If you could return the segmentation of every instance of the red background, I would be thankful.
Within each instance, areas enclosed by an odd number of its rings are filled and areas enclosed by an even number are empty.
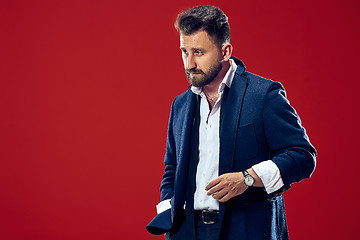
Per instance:
[[[318,166],[312,178],[294,186],[285,195],[290,239],[356,239],[360,233],[359,222],[360,209],[358,188],[359,158],[356,152],[359,142],[358,105],[360,37],[360,4],[357,0],[329,1],[259,1],[255,0],[213,1],[70,1],[2,1],[0,5],[0,214],[0,239],[164,239],[147,233],[145,227],[155,214],[155,206],[159,200],[159,187],[163,170],[163,159],[169,110],[172,99],[187,88],[180,54],[178,36],[173,27],[173,23],[179,11],[198,4],[216,4],[227,14],[231,25],[234,54],[245,62],[249,71],[282,82],[286,88],[289,99],[300,115],[312,142],[318,150]]]

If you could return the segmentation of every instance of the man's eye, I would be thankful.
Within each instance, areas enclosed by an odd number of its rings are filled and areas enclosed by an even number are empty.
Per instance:
[[[194,52],[196,53],[194,54],[199,55],[203,55],[203,52],[199,50],[198,50]]]

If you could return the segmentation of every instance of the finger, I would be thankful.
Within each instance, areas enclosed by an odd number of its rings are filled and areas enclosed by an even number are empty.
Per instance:
[[[207,191],[213,187],[214,186],[220,183],[220,180],[218,176],[217,178],[216,178],[211,181],[206,185],[205,190]]]
[[[217,184],[219,185],[216,185],[209,190],[208,189],[207,194],[208,196],[218,192],[221,190],[222,190],[223,186],[221,184]]]
[[[235,197],[230,193],[225,194],[223,197],[222,197],[219,199],[217,200],[220,202],[225,202],[232,198],[233,197]]]
[[[226,195],[227,193],[228,195],[228,190],[226,189],[221,189],[221,190],[213,194],[212,195],[213,198],[216,199],[220,199]]]
[[[225,194],[221,197],[220,198],[220,194],[218,200],[220,202],[225,202],[232,198],[242,194],[246,189],[240,188],[242,189],[235,190],[237,189],[229,189],[226,194]]]

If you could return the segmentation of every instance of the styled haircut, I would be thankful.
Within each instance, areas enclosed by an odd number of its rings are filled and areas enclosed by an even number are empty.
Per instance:
[[[175,27],[180,34],[186,35],[190,35],[200,30],[206,31],[208,35],[212,37],[214,41],[218,46],[222,46],[223,44],[230,43],[230,27],[228,21],[228,17],[218,8],[214,6],[197,6],[180,13],[177,18],[175,22]]]

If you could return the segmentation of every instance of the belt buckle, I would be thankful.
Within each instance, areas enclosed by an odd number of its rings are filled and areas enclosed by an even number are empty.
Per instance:
[[[216,223],[213,221],[208,221],[208,218],[207,220],[205,214],[210,212],[210,213],[214,211],[210,210],[202,210],[202,219],[203,223],[208,225]]]

